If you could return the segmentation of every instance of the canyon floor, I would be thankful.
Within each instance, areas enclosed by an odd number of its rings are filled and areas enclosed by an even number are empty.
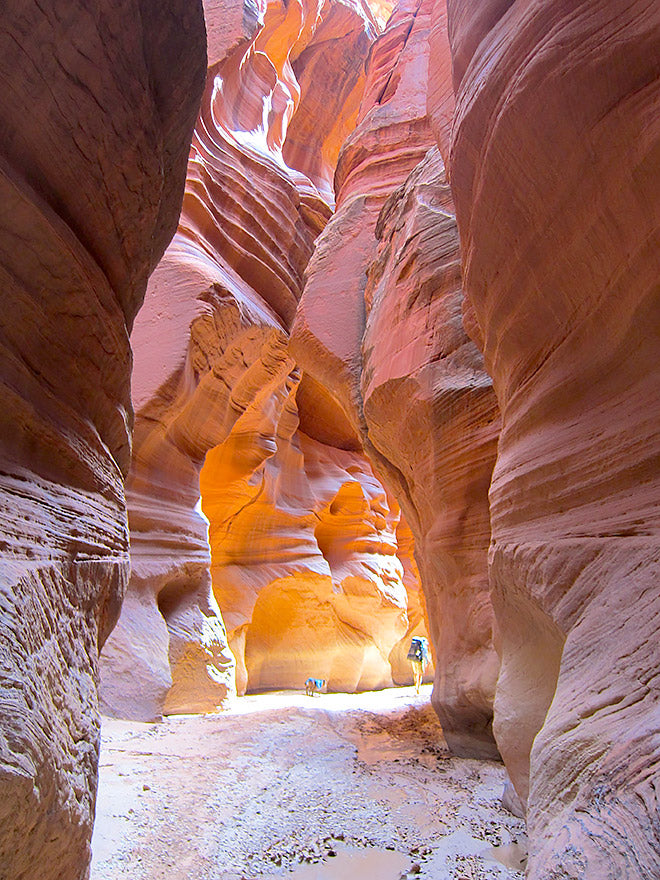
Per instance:
[[[505,771],[496,763],[450,757],[431,706],[429,684],[418,697],[411,687],[355,695],[329,694],[311,698],[291,691],[241,697],[229,711],[217,715],[172,717],[154,724],[104,719],[91,880],[230,880],[284,876],[298,880],[399,880],[402,876],[446,880],[519,880],[524,862],[524,824],[499,805]]]

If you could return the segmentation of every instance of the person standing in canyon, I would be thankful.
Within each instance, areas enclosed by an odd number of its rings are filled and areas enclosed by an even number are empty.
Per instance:
[[[417,694],[419,694],[425,670],[429,662],[429,653],[428,640],[423,637],[413,637],[411,641],[411,645],[406,659],[410,660],[413,674],[413,678]]]

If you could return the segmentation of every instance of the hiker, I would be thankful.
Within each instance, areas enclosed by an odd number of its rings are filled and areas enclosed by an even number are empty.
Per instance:
[[[410,660],[412,669],[414,682],[417,694],[420,694],[420,688],[425,670],[430,660],[428,640],[423,637],[413,637],[411,641],[411,645],[406,658]]]
[[[315,693],[321,694],[322,690],[326,684],[326,680],[319,679],[313,678],[308,678],[305,683],[306,694],[313,697]]]

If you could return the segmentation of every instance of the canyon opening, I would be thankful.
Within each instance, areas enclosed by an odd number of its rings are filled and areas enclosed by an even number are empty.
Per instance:
[[[0,880],[265,880],[372,880],[656,880],[660,875],[659,765],[660,523],[660,5],[636,0],[373,0],[42,0],[7,0],[0,22],[1,557],[0,616]]]

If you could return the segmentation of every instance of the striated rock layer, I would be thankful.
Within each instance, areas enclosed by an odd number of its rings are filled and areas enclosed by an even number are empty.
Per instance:
[[[98,652],[115,621],[128,576],[128,535],[123,480],[130,458],[130,354],[128,331],[144,294],[147,279],[175,230],[182,193],[189,142],[204,80],[204,32],[201,6],[196,2],[131,0],[118,5],[57,0],[41,4],[3,3],[0,45],[0,280],[2,299],[0,338],[0,517],[3,536],[0,587],[0,870],[4,880],[38,876],[45,880],[86,878],[96,791],[99,730],[96,687]]]
[[[287,350],[288,331],[302,288],[302,278],[316,238],[332,212],[331,182],[340,144],[354,124],[364,80],[364,62],[376,29],[366,5],[335,2],[324,5],[270,2],[260,20],[242,17],[242,32],[214,26],[221,10],[217,3],[207,5],[212,59],[191,152],[179,230],[153,277],[132,337],[135,356],[133,395],[137,414],[133,463],[128,485],[133,573],[123,615],[104,652],[103,693],[105,708],[113,714],[150,718],[164,712],[213,710],[234,692],[234,674],[241,693],[248,687],[301,686],[309,675],[328,678],[332,686],[352,689],[392,683],[389,655],[407,631],[407,597],[394,534],[400,514],[370,470],[353,429],[324,388],[302,376]],[[199,508],[202,465],[202,497],[211,532]],[[231,655],[216,599],[227,622]]]
[[[213,584],[230,636],[230,644],[238,661],[238,690],[283,687],[300,688],[308,676],[326,679],[330,690],[347,691],[392,686],[392,671],[388,656],[408,631],[407,598],[402,565],[397,556],[398,505],[388,497],[361,452],[341,449],[314,440],[298,429],[298,412],[294,389],[276,411],[271,396],[267,403],[277,422],[246,412],[225,442],[207,455],[201,483],[204,510],[210,520]],[[257,431],[267,442],[260,447],[253,433]]]
[[[416,535],[416,554],[426,598],[438,670],[432,699],[452,751],[467,755],[495,755],[491,731],[492,709],[498,664],[492,643],[492,614],[487,573],[487,554],[490,537],[488,495],[499,431],[499,414],[492,385],[475,344],[466,336],[461,320],[462,292],[457,229],[442,160],[438,151],[432,149],[383,207],[375,232],[379,242],[377,259],[370,265],[366,290],[367,321],[363,341],[362,396],[369,439],[403,487],[402,501]]]
[[[528,877],[645,878],[656,877],[660,856],[657,795],[660,752],[658,689],[660,534],[660,364],[658,357],[660,318],[660,116],[660,7],[626,0],[603,3],[472,3],[449,0],[449,18],[457,102],[451,149],[451,177],[462,244],[467,324],[482,347],[502,411],[503,425],[491,492],[492,533],[491,574],[502,661],[496,701],[496,737],[519,794],[527,800],[531,847]]]
[[[306,285],[293,328],[291,350],[303,369],[331,390],[350,418],[376,468],[399,501],[413,533],[436,661],[433,701],[449,743],[456,754],[496,755],[491,726],[497,661],[492,642],[492,609],[488,595],[487,550],[490,538],[487,497],[499,427],[496,400],[480,354],[464,332],[461,321],[460,254],[451,198],[427,113],[429,37],[433,22],[434,0],[400,3],[371,53],[359,123],[342,148],[336,173],[337,211],[319,239],[308,268]]]

